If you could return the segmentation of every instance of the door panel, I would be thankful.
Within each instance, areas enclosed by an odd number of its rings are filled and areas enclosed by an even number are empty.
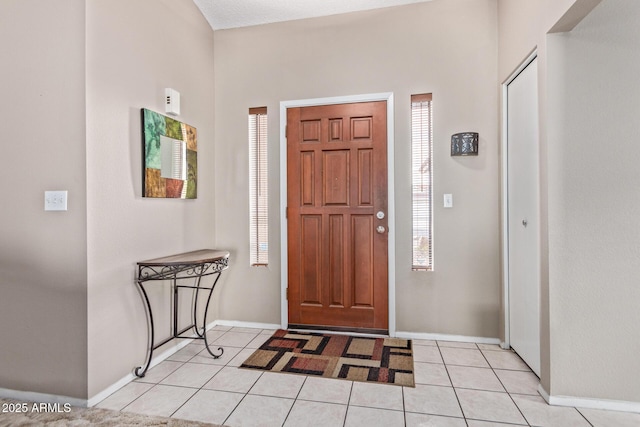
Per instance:
[[[373,227],[373,217],[368,215],[364,216],[357,215],[352,217],[352,234],[353,260],[352,264],[354,267],[353,282],[354,290],[354,306],[359,307],[374,307],[374,284],[372,275],[374,268],[374,264],[373,260],[374,256]]]
[[[388,239],[386,218],[376,219],[375,212],[387,212],[387,136],[386,101],[293,108],[287,109],[287,161],[288,279],[288,311],[290,324],[309,326],[388,330]],[[378,226],[384,227],[384,231],[376,232]]]
[[[372,165],[373,161],[373,151],[369,149],[360,149],[358,152],[358,178],[359,182],[357,187],[358,191],[358,202],[359,206],[370,206],[373,200],[373,178],[372,173],[373,169]]]
[[[329,253],[328,266],[330,294],[330,307],[343,308],[345,304],[344,275],[344,219],[343,215],[329,215],[329,234],[328,251]]]
[[[301,152],[301,168],[300,166],[301,175],[299,178],[301,185],[301,205],[313,206],[315,200],[314,169],[315,160],[314,157],[314,152],[307,152]]]
[[[507,86],[508,196],[508,229],[509,311],[510,342],[511,346],[539,377],[540,373],[540,239],[539,190],[539,172],[537,63],[535,59]]]
[[[338,205],[349,206],[349,180],[347,174],[350,168],[350,150],[335,150],[333,151],[327,151],[323,153],[324,158],[323,173],[323,183],[324,205]]]

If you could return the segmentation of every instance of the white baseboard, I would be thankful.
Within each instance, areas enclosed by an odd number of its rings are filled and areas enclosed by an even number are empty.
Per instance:
[[[0,398],[14,399],[20,401],[26,401],[42,403],[58,403],[63,404],[67,403],[77,407],[90,407],[94,406],[138,377],[132,371],[130,373],[90,398],[88,399],[81,399],[64,396],[34,392],[29,392],[0,388]],[[279,329],[281,325],[277,324],[248,322],[239,321],[217,320],[207,325],[207,331],[218,325],[224,326],[266,329]],[[148,369],[150,369],[162,362],[192,342],[194,339],[183,339],[165,350],[161,353],[153,357]]]
[[[130,373],[102,391],[90,398],[87,402],[87,406],[90,407],[94,406],[138,377],[132,372]],[[152,358],[149,368],[150,369],[162,362],[189,344],[193,342],[195,335],[193,339],[182,339],[178,342]],[[207,331],[211,329],[215,326],[215,321],[207,325]]]
[[[556,406],[562,406],[592,409],[596,409],[626,412],[640,413],[640,402],[620,401],[601,399],[564,396],[557,396],[549,395],[540,383],[537,390],[543,398],[549,405]]]
[[[29,392],[0,388],[0,397],[22,401],[26,401],[42,403],[58,403],[62,404],[67,403],[77,407],[92,407],[113,393],[132,381],[138,377],[131,372],[116,382],[87,400],[58,395],[49,394],[34,392]],[[149,369],[160,363],[186,346],[194,340],[186,339],[179,342],[172,346],[153,358],[149,366]],[[207,330],[212,328],[216,325],[212,323],[208,325]]]
[[[85,402],[85,406],[93,407],[107,397],[137,378],[133,372],[127,375],[94,396]],[[241,327],[265,329],[279,329],[280,325],[275,324],[259,323],[237,321],[215,320],[207,325],[207,331],[212,330],[216,325],[235,327]],[[153,357],[149,367],[149,370],[189,344],[194,340],[185,339],[168,348],[160,354]]]
[[[0,389],[0,398],[13,399],[22,402],[36,402],[41,403],[64,404],[70,404],[71,406],[82,407],[87,407],[87,400],[78,398],[69,397],[65,396],[34,392],[30,392],[1,388]]]
[[[87,402],[87,407],[92,407],[99,403],[107,397],[137,378],[133,373],[130,373],[118,381],[97,394],[91,398]],[[152,360],[152,365],[155,360],[155,357],[153,362]]]
[[[407,339],[422,339],[461,342],[469,342],[483,344],[492,344],[501,345],[500,338],[491,338],[441,334],[396,331],[395,337]],[[279,324],[261,323],[230,320],[216,320],[209,325],[208,329],[218,325],[222,326],[237,327],[272,329],[280,329],[283,327]],[[339,332],[329,330],[325,331],[319,331],[313,330],[312,332],[338,333]],[[374,334],[361,334],[355,333],[355,335],[368,336],[379,336]],[[354,335],[351,331],[349,334]]]
[[[264,323],[252,322],[239,321],[229,320],[216,320],[209,325],[215,326],[219,325],[221,326],[240,327],[260,329],[281,329],[281,325],[279,324]]]
[[[139,378],[132,372],[131,372],[102,391],[90,398],[87,402],[87,406],[90,407],[94,406],[103,400],[107,397],[137,378]],[[187,340],[182,340],[164,351],[158,355],[152,358],[149,368],[150,369],[162,362],[192,342],[194,340],[186,339]]]
[[[397,331],[395,336],[398,338],[411,339],[419,339],[441,341],[466,342],[481,344],[493,344],[500,345],[501,343],[500,339],[496,338],[479,337],[455,335],[427,333]]]

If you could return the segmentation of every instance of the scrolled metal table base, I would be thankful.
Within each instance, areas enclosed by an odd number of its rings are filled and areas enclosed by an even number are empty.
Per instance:
[[[206,335],[206,320],[213,292],[220,278],[222,271],[228,268],[229,252],[206,249],[146,261],[138,262],[138,273],[136,281],[142,294],[149,323],[149,340],[146,360],[141,366],[135,367],[134,372],[137,377],[144,377],[150,365],[155,350],[170,341],[177,338],[188,339],[202,339],[209,354],[216,359],[222,356],[224,352],[223,347],[218,347],[216,352],[212,351]],[[165,281],[166,279],[172,281],[173,298],[172,329],[172,335],[156,344],[155,339],[155,328],[152,309],[147,292],[143,284],[150,281]],[[178,331],[179,289],[191,289],[195,290],[192,312],[192,324]],[[209,291],[202,320],[202,327],[198,327],[198,299],[200,292],[205,290]],[[213,283],[210,287],[202,286],[202,278],[207,276],[215,276]],[[194,279],[194,285],[186,285],[179,282],[186,279]],[[194,335],[185,336],[184,334],[192,328]]]

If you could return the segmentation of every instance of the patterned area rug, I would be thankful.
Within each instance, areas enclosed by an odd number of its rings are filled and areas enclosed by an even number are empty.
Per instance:
[[[412,347],[410,340],[391,338],[375,338],[279,330],[256,351],[240,366],[244,368],[346,379],[356,381],[383,383],[414,387],[414,381]]]

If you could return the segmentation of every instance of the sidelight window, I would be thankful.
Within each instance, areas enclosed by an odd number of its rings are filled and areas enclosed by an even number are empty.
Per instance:
[[[433,140],[432,117],[432,94],[427,94],[411,95],[411,116],[412,120],[411,127],[412,151],[412,230],[413,234],[412,263],[412,270],[425,270],[429,271],[433,269],[432,210],[432,144]]]
[[[268,170],[267,153],[267,107],[249,108],[248,125],[249,129],[250,177],[250,263],[254,266],[266,266],[268,262]]]

